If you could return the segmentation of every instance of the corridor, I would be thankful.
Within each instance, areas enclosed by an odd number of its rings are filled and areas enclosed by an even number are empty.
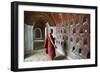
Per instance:
[[[75,13],[65,13],[47,12],[29,11],[25,11],[24,14],[25,18],[24,16],[24,60],[25,62],[36,61],[49,61],[48,55],[46,53],[44,48],[44,44],[46,40],[48,37],[48,33],[52,35],[53,46],[56,46],[56,55],[54,59],[55,60],[63,60],[80,59],[89,59],[91,54],[90,49],[90,16],[89,14]],[[52,29],[52,34],[50,33],[50,29]],[[67,53],[65,56],[64,53]],[[49,48],[51,47],[50,45]],[[51,42],[50,40],[49,42]],[[50,51],[52,51],[51,49]]]

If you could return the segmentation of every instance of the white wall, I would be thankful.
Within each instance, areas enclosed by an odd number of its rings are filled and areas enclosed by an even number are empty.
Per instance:
[[[11,45],[10,42],[11,38],[10,40],[10,33],[11,35],[10,31],[10,27],[11,29],[10,24],[11,15],[10,12],[10,2],[14,0],[0,0],[0,20],[1,18],[0,23],[0,73],[13,73],[9,70],[10,66],[10,52],[11,54],[10,45]],[[98,16],[100,16],[100,7],[99,3],[100,5],[100,0],[20,0],[23,1],[31,1],[44,2],[55,3],[70,4],[75,4],[90,5],[95,5],[93,6],[97,5],[99,7],[98,10],[99,8],[98,12],[99,10],[98,14],[99,12]],[[78,69],[80,68],[68,69],[52,70],[47,71],[49,70],[41,71],[36,71],[36,73],[45,73],[43,72],[48,73],[56,73],[54,72],[58,73],[62,73],[60,72],[67,73],[81,73],[79,72],[83,73],[87,73],[87,72],[91,73],[91,72],[95,73],[99,73],[100,71],[100,58],[99,56],[98,63],[99,61],[99,66],[97,67],[86,68],[82,68]],[[98,49],[99,54],[98,54],[100,57],[100,45]],[[98,37],[100,37],[100,33],[99,32]],[[29,73],[33,73],[32,71]],[[97,24],[100,24],[100,20],[99,23]],[[99,20],[100,18],[100,17],[98,18]],[[100,27],[100,25],[97,26]],[[100,31],[100,29],[97,30]],[[100,39],[100,38],[98,39],[99,41]],[[100,42],[100,41],[98,42],[99,44]]]
[[[24,29],[25,32],[24,33],[25,36],[24,39],[25,42],[24,43],[25,47],[24,45],[25,50],[24,54],[26,55],[30,53],[31,54],[33,50],[33,26],[25,24]]]

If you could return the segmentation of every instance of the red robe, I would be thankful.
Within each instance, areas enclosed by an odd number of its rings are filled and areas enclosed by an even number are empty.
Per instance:
[[[54,43],[54,39],[52,35],[50,34],[48,34],[48,36],[45,42],[46,53],[52,58],[56,57],[55,56],[55,49],[52,43],[51,42],[52,39],[53,43]],[[50,39],[49,36],[50,38],[51,36],[51,41]]]

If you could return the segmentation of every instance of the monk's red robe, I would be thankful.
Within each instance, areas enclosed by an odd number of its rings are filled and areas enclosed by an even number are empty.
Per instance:
[[[52,35],[50,34],[48,34],[49,36],[47,37],[46,41],[45,42],[46,53],[52,58],[56,57],[55,56],[55,49],[52,43],[51,42],[52,39],[53,43],[54,43],[54,39]],[[50,36],[51,38],[51,41],[50,38],[49,37]]]

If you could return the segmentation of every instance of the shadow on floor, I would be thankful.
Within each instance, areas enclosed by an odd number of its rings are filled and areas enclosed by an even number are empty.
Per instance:
[[[54,60],[61,60],[68,59],[64,56],[57,56],[57,58],[56,56]]]
[[[33,53],[26,53],[28,54],[24,54],[24,59],[29,57],[33,55]]]

